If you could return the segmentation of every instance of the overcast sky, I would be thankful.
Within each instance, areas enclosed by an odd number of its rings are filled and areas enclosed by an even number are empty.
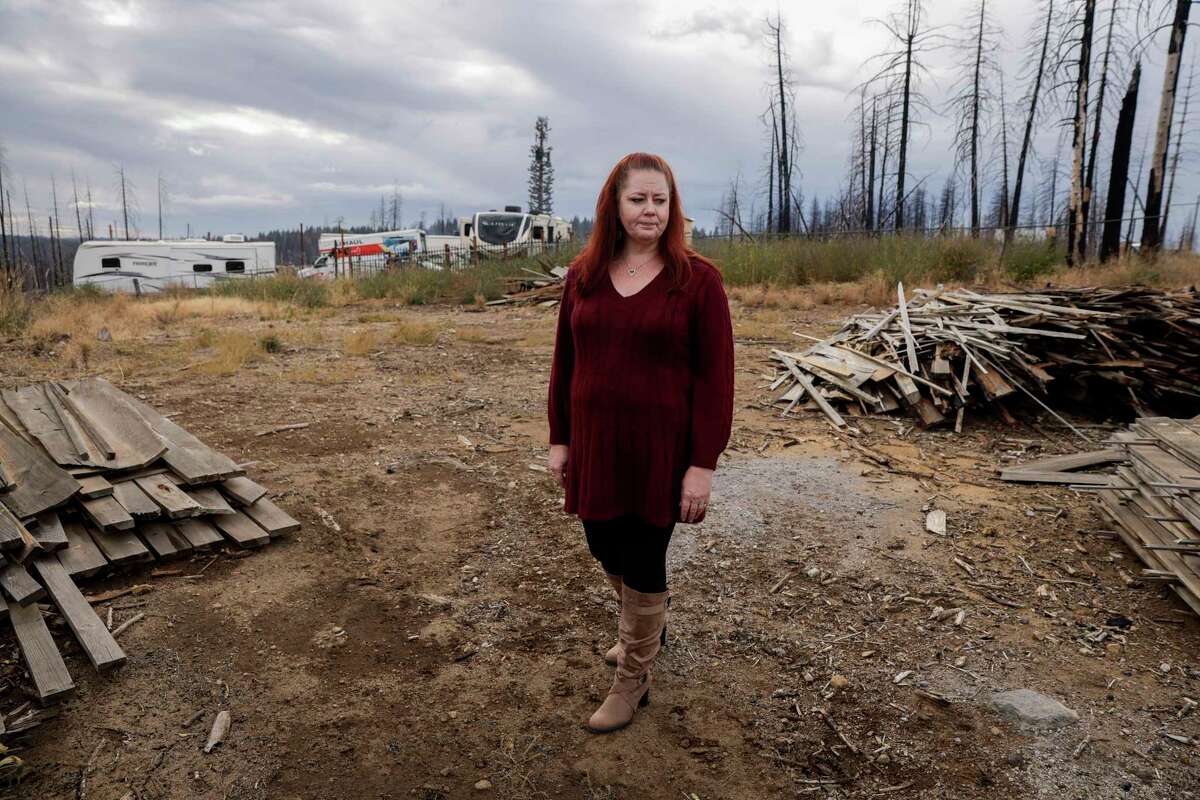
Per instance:
[[[23,180],[43,229],[53,173],[64,209],[69,201],[71,172],[92,184],[100,230],[117,219],[115,165],[123,163],[136,185],[142,233],[156,233],[155,186],[160,171],[171,188],[166,234],[239,232],[337,222],[363,224],[395,180],[404,196],[404,222],[435,218],[441,203],[459,215],[509,204],[527,204],[526,170],[535,117],[549,116],[555,169],[555,213],[591,215],[598,188],[614,161],[633,149],[665,155],[676,171],[686,211],[707,228],[724,189],[739,170],[753,186],[762,167],[765,136],[761,123],[769,67],[762,21],[775,2],[716,3],[679,0],[432,1],[161,2],[0,0],[0,134],[19,206]],[[864,61],[887,46],[884,29],[868,20],[887,15],[895,3],[803,0],[782,6],[804,147],[799,163],[804,194],[831,195],[844,182],[857,84],[869,73]],[[1003,33],[1001,50],[1010,101],[1024,89],[1017,53],[1038,21],[1034,0],[1003,0],[991,16]],[[925,114],[929,127],[916,129],[910,180],[926,179],[936,191],[953,162],[948,119]],[[955,56],[945,51],[930,57],[929,95],[939,112],[953,85]],[[1162,70],[1150,64],[1143,78],[1135,156],[1158,103]],[[973,0],[930,0],[931,24],[967,23]],[[1050,160],[1058,134],[1049,121],[1039,129],[1039,156]],[[1197,184],[1189,172],[1175,199],[1189,203]],[[1124,72],[1105,103],[1114,112],[1125,82]]]

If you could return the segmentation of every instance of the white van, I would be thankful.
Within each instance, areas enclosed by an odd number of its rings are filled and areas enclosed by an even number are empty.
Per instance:
[[[219,280],[271,275],[276,272],[274,242],[221,242],[201,240],[163,241],[121,241],[98,240],[82,242],[74,257],[74,285],[79,286],[91,284],[109,291],[133,293],[154,293],[169,287],[204,288]]]

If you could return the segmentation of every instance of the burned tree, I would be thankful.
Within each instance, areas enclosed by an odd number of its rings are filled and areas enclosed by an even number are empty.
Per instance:
[[[919,111],[931,111],[929,104],[920,90],[920,79],[928,73],[920,59],[939,44],[942,35],[937,29],[925,26],[923,0],[905,0],[902,11],[892,14],[887,20],[875,20],[887,30],[896,48],[877,57],[883,63],[866,84],[880,86],[882,94],[894,96],[899,106],[899,140],[894,201],[893,228],[899,232],[905,228],[904,207],[906,199],[905,190],[910,132]]]
[[[1171,158],[1171,163],[1169,184],[1163,209],[1160,236],[1160,241],[1167,241],[1167,228],[1173,193],[1175,186],[1178,166],[1182,151],[1183,141],[1183,135],[1186,128],[1190,101],[1195,74],[1195,61],[1190,71],[1181,114],[1177,129],[1175,145]]]
[[[1106,217],[1103,228],[1099,256],[1101,262],[1107,261],[1120,250],[1122,214],[1124,209],[1126,184],[1128,180],[1129,165],[1141,71],[1141,66],[1139,62],[1134,65],[1132,76],[1121,106],[1114,141],[1106,206]]]
[[[1006,239],[1011,240],[1019,217],[1022,190],[1026,164],[1030,150],[1034,125],[1039,116],[1039,101],[1041,97],[1042,84],[1047,71],[1047,60],[1054,9],[1053,0],[1049,0],[1046,5],[1045,24],[1042,36],[1032,85],[1028,94],[1029,109],[1026,119],[1021,147],[1018,159],[1011,203],[1009,207],[1009,220],[1005,235]],[[1056,68],[1052,63],[1051,72]]]
[[[983,134],[983,122],[990,112],[993,100],[989,90],[990,78],[997,68],[993,56],[997,49],[997,32],[988,20],[986,0],[980,0],[972,27],[954,44],[964,56],[959,65],[960,77],[956,92],[949,102],[949,110],[956,120],[955,137],[954,141],[959,163],[967,171],[967,186],[969,205],[969,223],[972,236],[978,238],[981,221],[980,198],[981,190],[980,145]]]
[[[1086,223],[1083,213],[1084,171],[1084,162],[1088,108],[1088,96],[1095,9],[1095,0],[1084,0],[1083,18],[1080,29],[1075,78],[1075,108],[1072,128],[1073,136],[1073,148],[1071,191],[1068,209],[1066,262],[1073,265],[1077,243],[1081,241]]]
[[[1081,205],[1081,229],[1077,249],[1080,259],[1086,259],[1088,248],[1088,227],[1091,216],[1096,164],[1103,123],[1103,111],[1110,61],[1113,49],[1113,38],[1118,8],[1118,4],[1114,1],[1111,8],[1094,115],[1095,122],[1092,132],[1091,148],[1085,171]]]
[[[1179,73],[1179,67],[1187,31],[1191,0],[1176,0],[1174,18],[1171,26],[1160,106],[1157,121],[1154,154],[1151,163],[1146,191],[1145,212],[1141,242],[1143,252],[1154,253],[1161,244],[1160,214],[1162,205],[1164,178],[1167,166],[1169,140],[1174,113],[1175,97]]]
[[[787,54],[782,42],[786,29],[778,13],[774,22],[768,18],[765,22],[767,44],[773,57],[773,80],[768,83],[768,88],[777,137],[774,145],[776,177],[773,181],[779,202],[771,204],[778,214],[777,232],[785,234],[791,232],[793,219],[793,174],[795,157],[798,153],[798,129],[790,69],[787,65]]]

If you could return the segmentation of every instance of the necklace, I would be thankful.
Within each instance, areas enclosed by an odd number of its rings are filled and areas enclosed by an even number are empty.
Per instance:
[[[658,255],[655,253],[648,258],[636,266],[628,266],[627,271],[630,276],[636,276],[639,270],[651,261]]]

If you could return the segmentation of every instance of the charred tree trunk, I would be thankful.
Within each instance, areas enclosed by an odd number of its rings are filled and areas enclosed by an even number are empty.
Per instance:
[[[907,30],[903,91],[901,99],[901,123],[896,188],[894,229],[899,232],[903,230],[905,172],[907,167],[907,152],[913,61],[913,52],[915,40],[914,22],[913,18],[916,13],[913,0],[909,2],[909,18],[910,24]]]
[[[870,135],[868,177],[865,195],[867,230],[873,232],[875,225],[875,215],[874,194],[876,159],[877,137],[877,98],[873,98],[871,130]]]
[[[1102,115],[1107,81],[1107,75],[1111,51],[1117,5],[1114,1],[1110,16],[1110,21],[1106,38],[1106,44],[1102,65],[1095,112],[1095,122],[1092,134],[1091,148],[1086,167],[1082,199],[1082,221],[1080,237],[1077,246],[1079,256],[1082,261],[1087,259],[1089,226],[1091,203],[1094,192],[1094,178],[1103,119]]]
[[[1000,78],[1001,141],[1002,149],[1002,185],[998,224],[1006,231],[1009,226],[1009,162],[1007,134],[1006,101],[1004,87],[1003,74]]]
[[[1155,148],[1146,190],[1145,213],[1141,242],[1143,252],[1150,253],[1157,251],[1161,244],[1160,214],[1162,205],[1163,187],[1168,155],[1169,140],[1173,117],[1180,62],[1184,45],[1191,0],[1176,0],[1175,14],[1169,41],[1163,87],[1157,123]]]
[[[1169,215],[1176,178],[1178,165],[1182,150],[1182,141],[1187,119],[1195,72],[1194,62],[1190,72],[1181,115],[1176,135],[1175,147],[1171,159],[1170,178],[1162,216],[1160,239],[1165,242],[1167,238],[1167,228]]]
[[[1128,174],[1141,71],[1140,61],[1134,67],[1131,79],[1121,105],[1114,141],[1107,200],[1105,205],[1107,218],[1104,222],[1099,257],[1101,264],[1119,253],[1121,237],[1121,216],[1125,206],[1125,193]]]
[[[776,24],[772,29],[775,40],[776,67],[778,84],[780,145],[778,154],[780,203],[779,204],[779,233],[789,233],[791,229],[791,197],[788,136],[788,117],[786,109],[786,89],[782,61],[782,22],[777,14]]]
[[[1050,1],[1047,12],[1045,32],[1043,37],[1040,57],[1031,96],[1029,112],[1026,121],[1022,144],[1018,160],[1009,217],[1009,223],[1006,230],[1006,238],[1011,240],[1019,214],[1022,189],[1026,163],[1031,144],[1033,127],[1035,122],[1040,91],[1043,78],[1053,15],[1053,0]]]
[[[128,213],[128,205],[125,174],[123,164],[119,170],[121,198],[125,240],[130,241]]]
[[[773,232],[775,223],[774,215],[775,211],[775,178],[776,160],[777,122],[775,118],[773,102],[770,107],[772,124],[769,156],[768,175],[768,205],[766,229],[768,233]]]
[[[1129,216],[1129,224],[1126,236],[1126,252],[1130,251],[1132,244],[1134,228],[1134,224],[1138,217],[1139,209],[1144,221],[1145,207],[1142,202],[1138,188],[1142,182],[1147,152],[1150,131],[1146,130],[1139,160],[1139,168],[1137,177],[1132,186],[1134,193]]]
[[[1073,151],[1071,192],[1068,213],[1068,234],[1066,260],[1068,265],[1074,264],[1076,248],[1082,239],[1086,224],[1083,212],[1084,194],[1084,165],[1087,119],[1087,107],[1095,6],[1095,0],[1086,0],[1080,40],[1075,92],[1075,113],[1073,127]]]
[[[973,238],[978,238],[980,225],[978,151],[981,79],[981,72],[983,57],[983,45],[985,17],[985,0],[981,0],[980,4],[973,79],[970,142],[970,154],[971,234]]]
[[[885,211],[886,170],[890,149],[890,133],[891,111],[889,107],[885,123],[885,133],[879,180],[878,200],[877,209],[878,229],[882,230],[884,225]]]

